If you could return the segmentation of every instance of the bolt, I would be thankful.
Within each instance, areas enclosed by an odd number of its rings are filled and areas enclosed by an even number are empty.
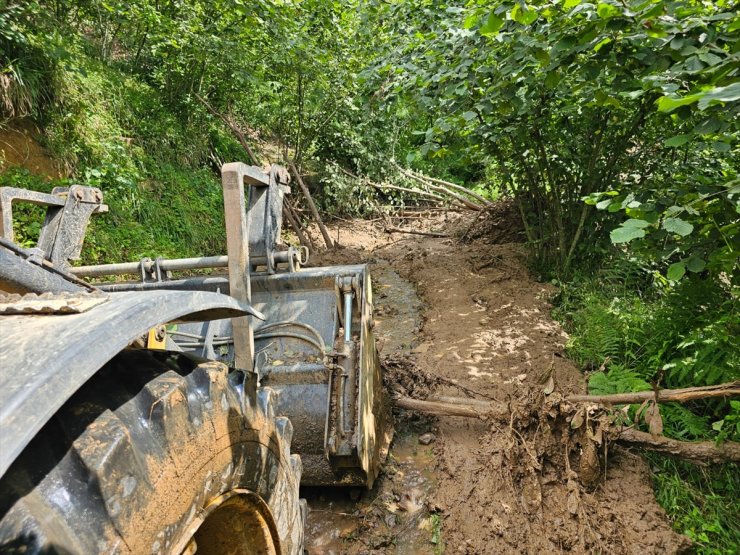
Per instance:
[[[79,189],[75,189],[74,194],[75,198],[79,199],[77,200],[82,200],[83,198],[83,192],[82,190],[78,188]]]

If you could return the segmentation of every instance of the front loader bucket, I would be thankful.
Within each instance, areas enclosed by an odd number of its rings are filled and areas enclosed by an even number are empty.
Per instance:
[[[265,322],[254,324],[255,370],[259,373],[261,386],[268,387],[277,393],[277,414],[289,417],[294,429],[293,450],[301,455],[303,466],[302,485],[372,486],[387,452],[392,434],[388,408],[385,404],[379,360],[373,335],[371,275],[365,265],[304,269],[297,272],[256,275],[251,277],[252,306],[265,316]]]

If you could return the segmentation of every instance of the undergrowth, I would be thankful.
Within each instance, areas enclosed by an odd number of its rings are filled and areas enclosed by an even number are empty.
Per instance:
[[[740,350],[736,347],[740,324],[738,316],[738,288],[732,285],[728,276],[697,275],[676,284],[666,284],[635,262],[616,256],[596,272],[585,272],[571,281],[562,284],[554,313],[571,335],[566,350],[588,375],[590,393],[606,394],[662,388],[676,388],[719,384],[740,378]],[[740,482],[735,464],[705,469],[656,455],[650,455],[657,500],[665,509],[676,530],[694,540],[698,553],[735,553],[740,547]],[[665,435],[683,440],[740,441],[740,402],[723,400],[660,404]],[[633,405],[628,416],[634,418],[638,406]]]

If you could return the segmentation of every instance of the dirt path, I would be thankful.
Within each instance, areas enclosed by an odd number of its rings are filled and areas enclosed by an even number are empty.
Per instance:
[[[391,386],[421,398],[432,387],[437,395],[461,395],[460,388],[435,383],[438,376],[512,406],[511,425],[452,417],[428,418],[397,410],[397,435],[385,477],[356,504],[341,494],[312,493],[309,553],[586,553],[676,553],[688,547],[687,540],[672,531],[652,492],[647,464],[636,454],[610,445],[607,468],[603,469],[603,453],[588,453],[588,443],[569,445],[568,422],[559,416],[539,417],[531,407],[543,404],[543,385],[552,377],[556,393],[584,392],[585,382],[581,373],[562,353],[568,337],[550,317],[552,288],[529,277],[522,244],[508,241],[515,238],[505,214],[484,226],[483,236],[461,245],[456,239],[385,233],[370,223],[355,222],[338,227],[339,241],[348,248],[319,257],[316,264],[369,261],[373,269],[380,350],[394,381]],[[415,225],[459,235],[468,228],[469,220],[447,216],[448,220],[425,220]],[[418,440],[433,440],[427,448]]]

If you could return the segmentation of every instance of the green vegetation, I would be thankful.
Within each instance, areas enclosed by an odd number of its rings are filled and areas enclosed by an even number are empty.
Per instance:
[[[325,213],[367,215],[389,202],[414,202],[396,193],[390,198],[367,185],[367,181],[402,181],[391,161],[491,194],[513,196],[524,223],[534,271],[561,286],[557,314],[571,334],[569,353],[588,372],[592,391],[607,392],[713,384],[740,378],[738,296],[739,212],[740,21],[736,2],[685,0],[532,0],[447,2],[431,0],[348,2],[331,1],[155,0],[36,0],[14,4],[0,1],[0,114],[5,124],[27,115],[44,128],[46,147],[67,166],[70,178],[102,187],[112,212],[94,221],[85,253],[86,261],[135,259],[145,255],[187,255],[222,252],[220,194],[216,171],[223,161],[247,158],[224,119],[240,130],[255,149],[277,162],[293,158],[306,174]],[[702,553],[738,551],[737,468],[702,471],[654,458],[656,493],[678,529],[694,539]],[[740,440],[740,405],[718,401],[664,406],[665,434],[682,439]],[[48,190],[53,184],[19,170],[2,175],[2,183]],[[35,233],[32,211],[21,213],[20,239],[30,241]]]

